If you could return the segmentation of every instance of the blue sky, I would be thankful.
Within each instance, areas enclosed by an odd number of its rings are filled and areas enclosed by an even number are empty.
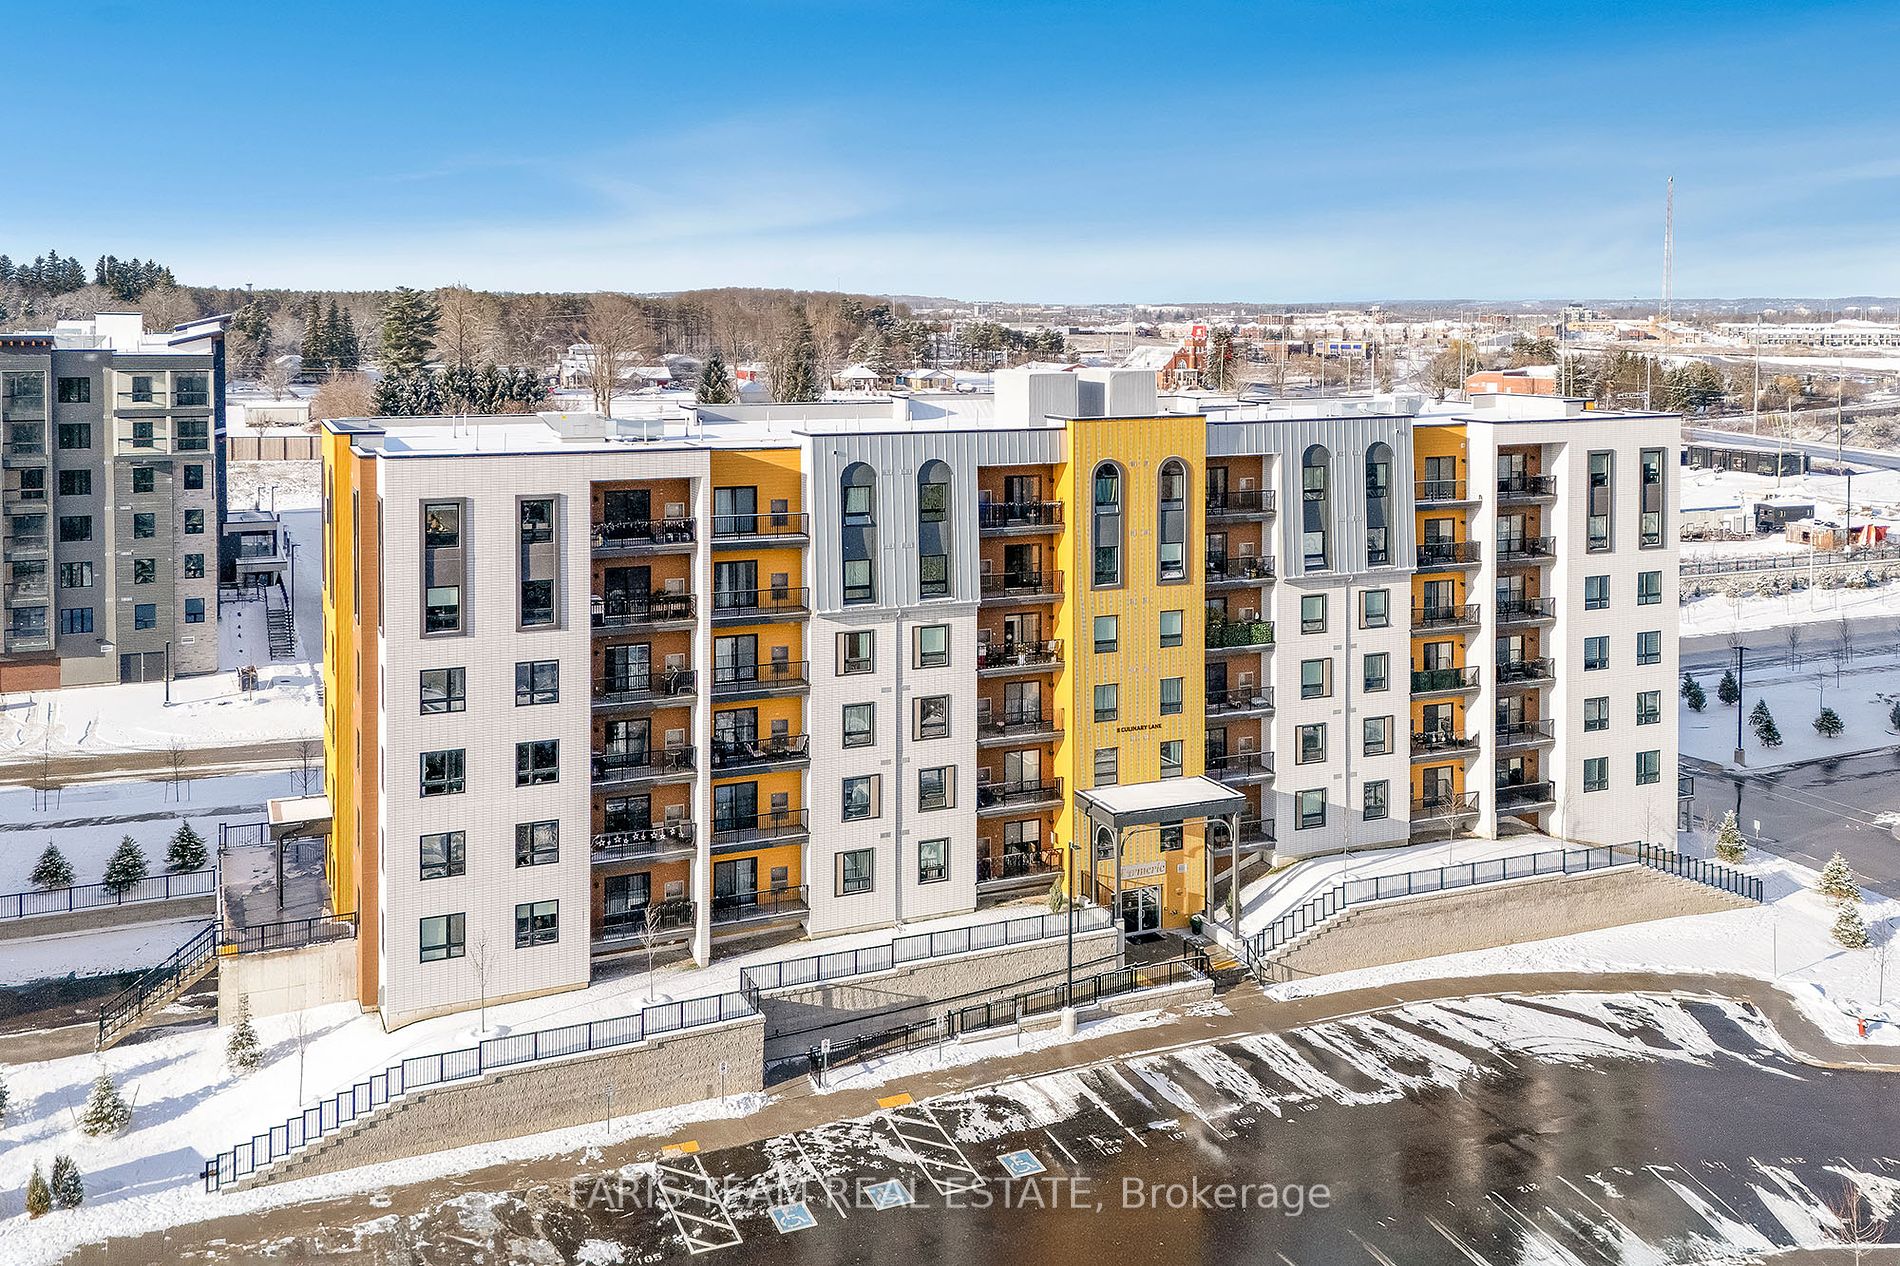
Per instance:
[[[1005,299],[1123,300],[1654,295],[1659,285],[1664,181],[1677,176],[1676,293],[1683,296],[1900,294],[1900,5],[1778,3],[1356,4],[713,3],[655,6],[633,0],[156,4],[72,1],[8,11],[9,66],[11,190],[0,206],[0,250],[158,256],[191,282],[344,288],[461,283],[501,289],[662,288],[756,284]]]

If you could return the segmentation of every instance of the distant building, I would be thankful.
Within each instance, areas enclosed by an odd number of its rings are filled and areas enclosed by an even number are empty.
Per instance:
[[[1876,347],[1900,347],[1900,323],[1842,319],[1833,322],[1777,323],[1732,322],[1718,324],[1717,333],[1750,345],[1765,347],[1867,348]]]
[[[1497,370],[1482,371],[1469,375],[1465,381],[1465,391],[1468,397],[1487,394],[1533,395],[1557,395],[1556,380],[1557,371],[1555,365],[1540,365]]]

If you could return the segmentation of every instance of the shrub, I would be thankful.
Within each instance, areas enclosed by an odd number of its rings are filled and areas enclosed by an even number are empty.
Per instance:
[[[108,861],[103,877],[103,884],[116,895],[122,894],[147,877],[148,871],[147,859],[138,844],[129,835],[122,838],[121,844]]]
[[[70,864],[56,845],[49,843],[37,862],[28,879],[34,886],[42,890],[72,887],[76,876]]]
[[[78,1207],[85,1198],[84,1184],[78,1168],[70,1156],[62,1154],[55,1157],[52,1169],[51,1192],[54,1204],[58,1209],[69,1209]]]
[[[1823,737],[1832,738],[1839,736],[1844,728],[1842,720],[1832,708],[1824,707],[1812,723],[1817,733]]]

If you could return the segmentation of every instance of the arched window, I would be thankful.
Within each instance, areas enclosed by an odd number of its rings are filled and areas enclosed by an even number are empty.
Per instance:
[[[1391,561],[1390,545],[1392,449],[1381,441],[1371,446],[1366,454],[1366,517],[1367,567],[1389,566]]]
[[[862,604],[875,601],[874,566],[876,539],[875,501],[875,471],[867,464],[860,462],[847,466],[840,476],[840,488],[842,515],[841,544],[843,603]]]
[[[1094,860],[1098,862],[1111,859],[1116,855],[1115,833],[1108,825],[1102,825],[1097,828],[1095,839]]]
[[[1311,445],[1305,451],[1302,464],[1302,536],[1304,565],[1309,570],[1330,570],[1331,495],[1330,490],[1330,452],[1322,445]]]
[[[1124,482],[1121,470],[1115,463],[1105,462],[1096,467],[1093,477],[1092,545],[1093,549],[1093,586],[1098,587],[1118,586],[1122,581],[1123,503]]]
[[[919,597],[924,599],[946,597],[950,594],[950,558],[952,535],[950,519],[950,469],[943,461],[934,459],[923,463],[918,474],[917,513],[917,536],[919,555]]]
[[[1159,581],[1166,582],[1185,580],[1187,573],[1186,551],[1187,517],[1187,469],[1179,459],[1168,459],[1160,468],[1158,483],[1157,547]]]

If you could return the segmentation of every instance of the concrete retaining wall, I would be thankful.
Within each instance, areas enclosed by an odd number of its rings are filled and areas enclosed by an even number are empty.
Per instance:
[[[503,1071],[475,1082],[417,1092],[239,1183],[239,1188],[318,1175],[460,1147],[604,1121],[715,1097],[721,1093],[720,1062],[728,1064],[723,1091],[730,1096],[763,1088],[762,1021],[757,1017],[672,1034],[619,1050]]]
[[[219,960],[219,1023],[235,1023],[241,1000],[248,997],[253,1017],[271,1016],[328,1004],[355,1000],[356,943],[351,937],[297,948],[260,953],[221,956]]]
[[[1640,922],[1744,908],[1754,903],[1705,885],[1669,876],[1643,866],[1632,865],[1604,871],[1550,876],[1380,902],[1349,908],[1341,917],[1265,960],[1272,979],[1289,980],[1574,934]]]
[[[74,911],[44,914],[0,921],[0,942],[34,937],[53,936],[149,923],[189,919],[211,919],[217,916],[216,893],[206,893],[201,895],[153,899],[120,905],[109,905]]]

